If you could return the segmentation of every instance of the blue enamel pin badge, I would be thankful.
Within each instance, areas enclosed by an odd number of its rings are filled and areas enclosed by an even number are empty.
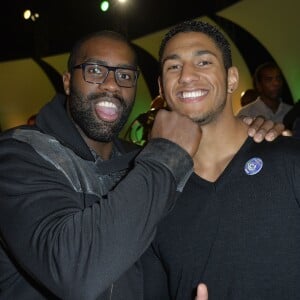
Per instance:
[[[244,170],[247,175],[254,175],[260,172],[263,166],[263,162],[262,159],[255,157],[247,161],[244,167]]]

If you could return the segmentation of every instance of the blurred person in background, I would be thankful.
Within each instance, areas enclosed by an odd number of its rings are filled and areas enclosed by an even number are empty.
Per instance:
[[[281,71],[277,65],[273,62],[267,62],[257,67],[254,75],[254,79],[255,87],[259,95],[256,100],[247,105],[242,107],[238,113],[238,116],[248,116],[253,117],[262,116],[275,122],[283,122],[283,119],[286,114],[292,107],[291,105],[284,102],[282,98],[283,79]]]

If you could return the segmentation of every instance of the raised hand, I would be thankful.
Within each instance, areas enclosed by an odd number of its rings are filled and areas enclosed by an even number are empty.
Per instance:
[[[179,145],[184,149],[193,157],[197,150],[201,139],[201,128],[194,122],[188,118],[174,111],[169,111],[162,109],[157,112],[151,132],[151,138],[164,138],[169,140]]]

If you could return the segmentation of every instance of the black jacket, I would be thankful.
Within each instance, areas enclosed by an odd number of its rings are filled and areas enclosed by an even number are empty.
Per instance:
[[[192,160],[186,152],[175,144],[163,139],[154,139],[141,151],[126,152],[124,145],[119,139],[114,142],[114,157],[107,161],[103,161],[92,153],[65,112],[65,96],[58,95],[44,107],[37,116],[35,128],[21,127],[5,132],[0,138],[0,229],[1,233],[0,264],[0,299],[78,299],[82,300],[97,299],[142,299],[143,277],[137,261],[154,237],[156,224],[169,212],[174,205],[178,190],[181,191],[192,170]]]

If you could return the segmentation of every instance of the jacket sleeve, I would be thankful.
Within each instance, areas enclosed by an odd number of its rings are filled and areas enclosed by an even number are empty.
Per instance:
[[[21,268],[35,280],[39,282],[62,299],[95,299],[104,291],[141,256],[154,237],[156,223],[173,208],[178,193],[183,187],[192,171],[192,159],[185,151],[175,144],[163,139],[157,139],[148,144],[136,158],[134,167],[114,189],[108,193],[106,199],[95,199],[91,205],[85,206],[86,194],[75,192],[64,174],[44,159],[27,144],[13,140],[3,141],[0,145],[0,228],[7,250]]]

